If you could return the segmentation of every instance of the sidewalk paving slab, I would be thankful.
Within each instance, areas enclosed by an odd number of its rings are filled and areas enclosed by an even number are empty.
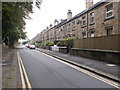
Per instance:
[[[12,51],[10,51],[7,56],[5,56],[3,57],[4,61],[2,63],[2,88],[4,89],[6,89],[9,88],[7,89],[12,88],[21,88],[21,82],[20,77],[18,64],[16,51],[14,50]]]

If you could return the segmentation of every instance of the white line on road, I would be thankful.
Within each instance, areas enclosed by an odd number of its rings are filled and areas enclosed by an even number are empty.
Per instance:
[[[99,80],[104,82],[117,88],[120,88],[118,83],[112,81],[102,77],[91,72],[83,69],[81,68],[66,62],[51,56],[42,52],[38,51],[38,52],[47,56],[54,59],[55,60],[56,60],[65,64],[75,69],[88,75]]]
[[[27,74],[24,66],[20,54],[17,51],[18,57],[19,57],[19,63],[21,63],[20,69],[22,67],[23,68],[23,71],[21,70],[21,72],[23,72],[25,76],[26,82],[27,83],[28,89],[32,90],[32,87],[28,78],[28,76]],[[23,87],[25,83],[23,82]],[[22,76],[23,76],[23,75]],[[23,78],[23,77],[22,77]]]

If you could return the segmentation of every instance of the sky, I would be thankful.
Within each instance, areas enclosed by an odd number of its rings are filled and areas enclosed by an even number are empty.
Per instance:
[[[54,25],[54,20],[56,19],[60,20],[61,19],[66,19],[67,17],[67,13],[69,9],[72,11],[72,16],[74,16],[84,10],[85,10],[86,6],[85,4],[85,0],[41,0],[43,1],[41,5],[41,9],[39,11],[39,9],[34,7],[34,12],[35,13],[31,14],[30,15],[32,19],[30,20],[25,20],[26,23],[25,30],[27,33],[27,37],[30,39],[34,38],[35,36],[43,30],[47,28],[46,27],[50,25],[50,24]],[[93,0],[94,2],[94,4],[99,1],[101,0]]]

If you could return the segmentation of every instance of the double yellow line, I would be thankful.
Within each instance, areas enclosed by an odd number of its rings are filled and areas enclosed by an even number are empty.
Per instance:
[[[26,89],[27,88],[30,90],[32,90],[32,87],[28,78],[28,75],[27,74],[24,66],[20,55],[18,51],[17,53],[18,61],[19,68],[21,79],[22,84],[22,88]]]

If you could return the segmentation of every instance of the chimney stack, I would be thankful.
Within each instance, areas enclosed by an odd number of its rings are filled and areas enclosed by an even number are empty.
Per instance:
[[[68,20],[72,18],[72,14],[71,10],[68,10],[67,17]]]
[[[50,29],[52,26],[52,24],[50,24]]]
[[[88,9],[93,6],[93,0],[86,0],[86,9]]]
[[[48,30],[49,28],[47,25],[46,29]]]
[[[56,18],[54,21],[54,25],[57,25],[58,24],[58,20]]]

